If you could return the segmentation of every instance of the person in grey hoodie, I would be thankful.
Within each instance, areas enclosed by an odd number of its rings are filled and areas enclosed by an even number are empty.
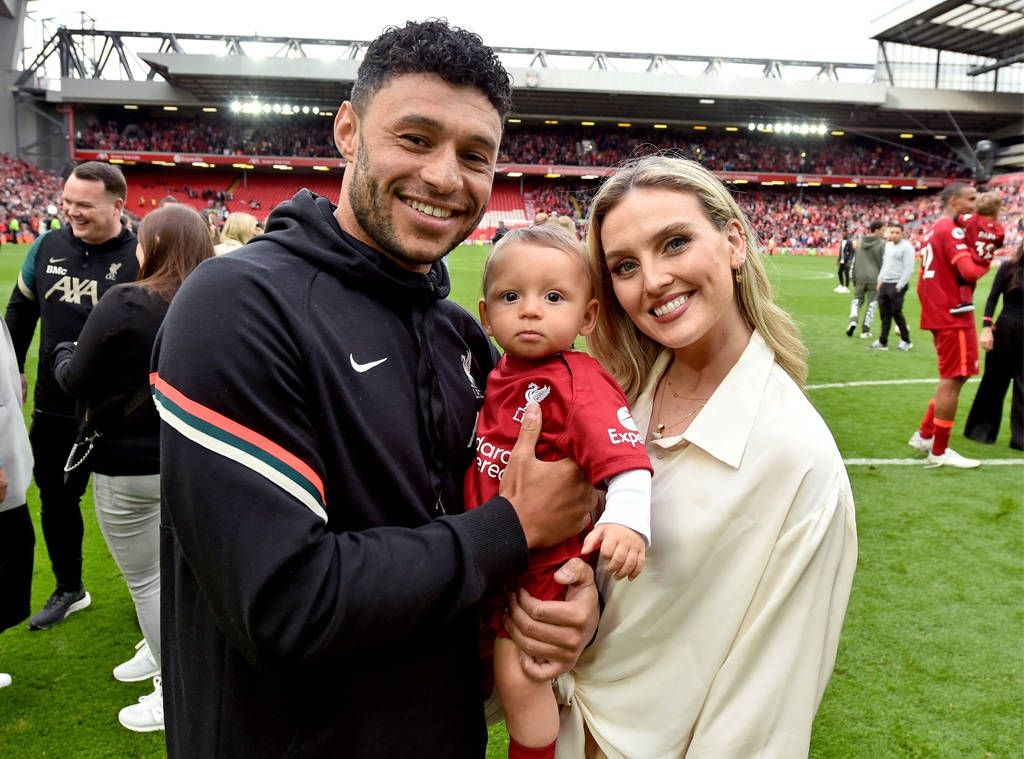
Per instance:
[[[861,238],[857,247],[852,265],[853,297],[850,309],[849,322],[846,332],[847,336],[852,336],[857,328],[861,305],[866,305],[860,338],[872,338],[871,328],[877,307],[877,281],[882,262],[885,244],[879,232],[884,225],[878,220],[870,222],[869,233]]]

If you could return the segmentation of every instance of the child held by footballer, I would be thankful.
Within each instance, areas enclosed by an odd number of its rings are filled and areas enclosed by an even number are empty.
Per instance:
[[[627,400],[611,375],[590,355],[573,350],[574,340],[593,331],[599,308],[595,290],[596,279],[582,244],[555,224],[543,224],[510,231],[496,244],[485,263],[479,313],[483,327],[505,352],[490,376],[476,431],[476,459],[465,480],[465,505],[471,509],[496,494],[528,403],[539,403],[543,420],[536,456],[547,461],[571,457],[596,486],[608,485],[604,509],[594,528],[556,546],[532,551],[528,570],[516,584],[540,599],[562,599],[565,590],[552,576],[563,563],[576,556],[587,555],[599,547],[606,573],[616,579],[635,579],[642,569],[650,539],[651,466],[641,433],[630,416]],[[502,627],[503,601],[497,600],[486,608],[484,623],[495,633],[494,668],[496,689],[505,711],[510,740],[509,757],[553,757],[559,725],[558,708],[550,683],[530,679],[520,663],[521,652]]]

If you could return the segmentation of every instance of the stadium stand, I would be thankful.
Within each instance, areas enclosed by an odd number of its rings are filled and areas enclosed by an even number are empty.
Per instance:
[[[696,138],[691,131],[626,130],[600,126],[585,129],[521,126],[507,128],[499,157],[500,163],[564,166],[610,167],[639,153],[662,149],[676,150],[716,171],[800,172],[819,175],[858,174],[895,177],[922,176],[961,178],[970,176],[970,168],[944,143],[926,138],[894,144],[889,139],[876,137],[757,133],[703,134]],[[199,119],[166,119],[137,122],[108,120],[94,123],[76,134],[76,146],[81,149],[150,152],[335,158],[336,154],[329,120],[313,118],[297,121],[280,118],[238,123],[217,116]]]
[[[833,191],[819,188],[767,187],[736,185],[732,188],[769,252],[811,251],[833,255],[846,229],[859,235],[874,218],[904,223],[914,244],[940,209],[937,193],[914,194],[856,190]],[[139,167],[127,167],[125,171],[129,188],[126,209],[140,218],[153,209],[166,194],[201,211],[238,211],[246,211],[264,219],[274,207],[303,187],[330,198],[336,198],[341,185],[338,174],[248,171],[239,170]],[[569,216],[581,224],[598,182],[569,182],[524,178],[496,180],[488,209],[469,242],[489,242],[500,220],[512,228],[529,224],[537,211]],[[6,222],[11,217],[19,218],[22,239],[33,238],[49,204],[59,206],[62,182],[57,176],[0,154],[0,207],[3,241],[11,241]],[[1007,230],[1006,247],[1012,249],[1024,236],[1024,174],[997,176],[988,187],[999,192],[1004,200],[1001,219]]]

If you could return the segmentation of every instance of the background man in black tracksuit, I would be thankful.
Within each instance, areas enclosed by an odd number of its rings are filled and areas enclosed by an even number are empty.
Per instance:
[[[265,233],[247,245],[244,257],[230,253],[199,265],[174,298],[154,350],[154,397],[161,415],[163,700],[169,758],[320,756],[474,759],[485,754],[477,602],[525,569],[530,547],[550,545],[580,528],[595,497],[573,462],[539,462],[532,453],[540,427],[539,411],[532,406],[515,450],[494,453],[508,463],[498,497],[464,513],[461,480],[474,455],[475,420],[496,352],[474,317],[446,299],[451,284],[441,259],[475,228],[487,206],[511,90],[509,75],[476,35],[433,21],[388,30],[367,48],[350,99],[337,110],[333,137],[347,163],[338,206],[304,189],[272,212]],[[521,594],[510,601],[513,640],[531,657],[525,668],[540,680],[569,669],[597,626],[597,598],[590,567],[575,558],[561,579],[571,584],[565,600],[541,602]]]
[[[82,581],[82,548],[83,524],[79,503],[88,481],[88,467],[76,469],[65,479],[64,466],[77,433],[74,402],[57,384],[51,367],[51,354],[57,343],[76,340],[87,317],[103,293],[115,284],[133,281],[137,277],[136,237],[120,225],[127,189],[125,179],[118,168],[101,162],[88,162],[77,166],[64,184],[63,208],[69,223],[40,237],[29,250],[7,307],[6,322],[12,337],[24,385],[24,363],[37,323],[41,322],[39,357],[30,437],[35,461],[33,475],[40,492],[42,528],[57,586],[41,610],[28,620],[29,630],[46,629],[62,621],[68,614],[88,606],[91,600]]]

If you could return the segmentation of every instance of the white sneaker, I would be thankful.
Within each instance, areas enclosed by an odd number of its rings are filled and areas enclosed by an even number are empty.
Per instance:
[[[6,673],[0,673],[0,688],[4,688],[10,686],[12,683],[12,678],[10,674]]]
[[[913,348],[913,343],[911,342],[901,340],[897,346],[897,350],[906,352]]]
[[[164,715],[162,695],[162,683],[160,675],[153,678],[154,692],[139,698],[139,702],[121,709],[118,716],[120,724],[130,730],[137,732],[150,732],[164,729]]]
[[[877,350],[888,351],[888,345],[883,345],[880,341],[876,340],[876,341],[872,343],[868,348],[872,350]]]
[[[850,291],[848,287],[844,286],[838,286],[840,287],[836,288],[835,292],[842,293],[849,293]]]
[[[148,644],[144,638],[136,646],[137,653],[129,660],[119,665],[113,669],[113,677],[120,682],[138,682],[147,680],[160,673],[160,664],[155,661]]]
[[[919,430],[915,430],[912,436],[908,441],[908,445],[922,452],[930,452],[933,444],[933,438],[928,438],[926,439],[922,437]]]
[[[964,457],[948,447],[943,453],[938,455],[929,452],[927,459],[930,467],[934,467],[949,466],[955,468],[969,469],[980,467],[981,461]]]
[[[865,330],[860,333],[859,336],[862,339],[869,339],[873,337],[873,334],[869,331]]]

